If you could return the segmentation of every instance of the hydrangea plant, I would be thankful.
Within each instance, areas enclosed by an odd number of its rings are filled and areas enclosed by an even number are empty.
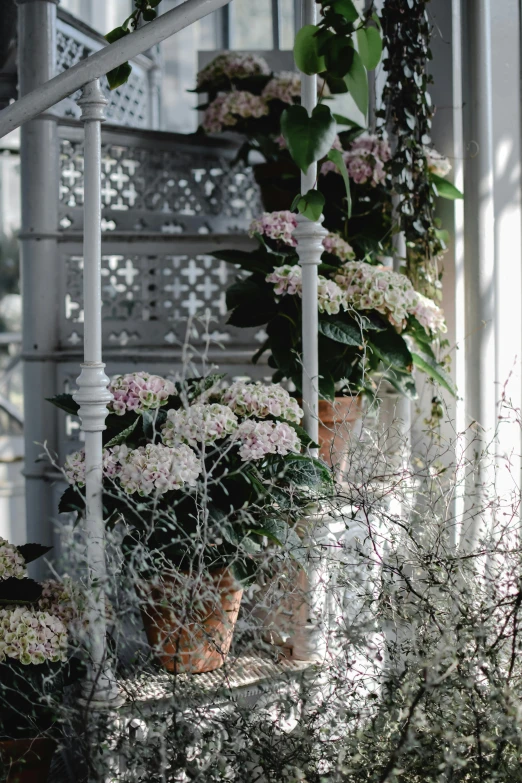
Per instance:
[[[109,412],[103,461],[105,510],[110,524],[124,524],[127,530],[126,547],[130,553],[143,544],[152,557],[159,556],[177,568],[187,564],[198,554],[210,563],[232,565],[240,577],[248,574],[252,555],[265,537],[280,543],[295,535],[293,523],[309,503],[332,492],[332,478],[326,465],[302,452],[311,442],[299,423],[303,413],[295,399],[279,385],[237,381],[223,388],[220,376],[174,383],[166,405],[158,404],[153,410],[137,406],[123,416]],[[83,452],[76,452],[65,459],[64,474],[70,485],[62,497],[60,511],[83,511],[84,504],[85,460]],[[202,518],[211,526],[210,543],[201,544]],[[55,402],[73,413],[77,410],[72,399],[61,396]],[[112,380],[111,385],[127,386],[133,381],[131,375]]]
[[[325,399],[332,399],[338,393],[374,392],[376,378],[385,377],[400,391],[410,396],[417,395],[411,369],[415,366],[453,393],[453,387],[436,355],[438,340],[446,330],[443,312],[435,303],[416,292],[406,276],[380,264],[369,264],[366,259],[357,260],[355,250],[341,235],[330,232],[323,242],[324,250],[318,278],[320,392]],[[268,363],[275,371],[273,381],[290,379],[299,390],[301,382],[301,313],[302,277],[293,232],[297,224],[295,214],[284,212],[263,215],[252,223],[251,234],[258,239],[259,247],[254,252],[234,251],[218,251],[216,257],[237,264],[251,274],[236,281],[227,291],[227,303],[230,310],[229,323],[239,327],[265,326],[268,337],[252,359],[255,363],[265,351],[270,351]]]

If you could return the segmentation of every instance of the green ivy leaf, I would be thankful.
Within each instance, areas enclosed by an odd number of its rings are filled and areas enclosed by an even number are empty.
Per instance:
[[[352,212],[352,205],[350,183],[348,172],[341,150],[333,149],[328,154],[328,160],[332,161],[337,167],[343,179],[345,185],[347,200],[347,216],[350,220]]]
[[[361,346],[363,340],[361,332],[356,326],[338,320],[320,319],[318,326],[319,333],[336,342],[357,347]]]
[[[340,114],[334,113],[333,115],[338,125],[342,125],[350,127],[362,131],[365,129],[360,125],[354,121]]]
[[[451,200],[464,199],[463,193],[456,188],[451,182],[435,174],[430,174],[430,179],[440,197]]]
[[[354,22],[359,18],[359,14],[352,0],[334,0],[331,5],[333,10],[337,13],[341,15],[349,22]]]
[[[111,91],[121,86],[127,82],[132,71],[130,64],[126,62],[107,73],[107,80]]]
[[[457,392],[455,387],[451,379],[442,368],[438,362],[425,354],[423,355],[412,352],[412,356],[414,365],[424,372],[433,380],[455,397]]]
[[[373,70],[379,64],[382,54],[382,40],[378,30],[374,27],[367,27],[365,28],[359,28],[356,33],[358,46],[358,51],[362,61],[367,70]]]
[[[321,104],[313,109],[311,118],[303,106],[296,105],[288,107],[283,113],[281,119],[281,125],[282,131],[292,157],[302,171],[306,173],[311,164],[327,155],[335,139],[336,133],[336,123],[328,106]]]
[[[347,88],[357,106],[364,116],[366,117],[368,110],[368,104],[369,100],[367,71],[358,52],[354,50],[354,54],[351,67],[349,71],[344,77]]]
[[[143,10],[143,17],[144,21],[150,21],[154,20],[157,16],[157,11],[152,8],[148,9]]]
[[[310,75],[319,73],[325,70],[325,59],[318,54],[318,41],[316,34],[319,28],[314,25],[305,25],[296,34],[294,46],[294,59],[299,70],[306,74]]]
[[[350,37],[338,34],[334,36],[329,42],[325,54],[325,60],[329,76],[338,79],[343,79],[347,73],[351,70],[353,63],[355,51]]]
[[[317,221],[320,217],[325,203],[325,199],[322,193],[318,190],[310,189],[305,195],[301,197],[297,205],[298,211],[311,221]]]

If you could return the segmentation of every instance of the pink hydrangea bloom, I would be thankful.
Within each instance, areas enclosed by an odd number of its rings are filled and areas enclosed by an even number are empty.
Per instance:
[[[269,113],[269,109],[264,99],[247,91],[233,91],[229,93],[218,95],[205,110],[202,126],[207,133],[221,133],[225,128],[236,126],[238,119],[259,118]]]
[[[260,382],[252,383],[246,383],[242,381],[236,381],[224,390],[221,401],[226,405],[239,417],[251,417],[264,418],[268,416],[273,416],[277,418],[282,418],[295,423],[299,423],[304,413],[294,398],[278,384],[265,384]]]
[[[224,52],[217,56],[197,74],[197,87],[211,85],[224,77],[230,79],[240,79],[258,75],[270,75],[270,69],[265,59],[252,53]]]
[[[339,234],[330,232],[323,240],[323,246],[326,252],[330,253],[343,261],[353,260],[355,258],[355,254],[351,245],[342,238]]]
[[[373,187],[384,182],[386,175],[384,164],[391,159],[391,150],[388,141],[370,133],[364,133],[353,141],[348,150],[343,152],[343,159],[346,165],[350,178],[359,185],[368,183]],[[331,161],[325,161],[321,167],[321,175],[331,172],[339,173],[337,166]]]
[[[194,447],[201,443],[209,444],[232,434],[237,429],[238,423],[237,417],[228,406],[215,403],[208,404],[204,403],[197,403],[185,409],[169,410],[167,420],[162,430],[162,441],[169,446],[185,443]]]
[[[168,403],[168,397],[176,394],[175,385],[170,381],[159,376],[143,372],[137,372],[116,376],[112,378],[108,388],[113,395],[114,399],[109,405],[109,409],[118,415],[123,415],[128,411],[140,412],[157,408]]]
[[[268,101],[276,99],[288,104],[292,104],[296,98],[300,98],[301,94],[301,80],[300,75],[296,72],[289,72],[283,71],[269,81],[262,92],[263,98]]]
[[[261,217],[252,221],[249,230],[249,235],[253,237],[256,233],[276,241],[280,241],[289,246],[293,247],[297,246],[297,241],[293,235],[293,232],[297,226],[297,221],[296,216],[290,210],[281,210],[283,211],[264,212]]]
[[[292,452],[300,452],[300,441],[294,429],[289,425],[283,422],[245,420],[238,428],[236,437],[241,443],[239,454],[242,459],[246,461],[263,459],[268,454],[285,455]]]
[[[274,293],[278,296],[302,294],[302,270],[299,264],[290,265],[286,264],[275,268],[271,273],[266,276],[266,281],[275,285]]]
[[[339,313],[341,309],[345,307],[345,296],[343,291],[336,282],[319,275],[318,278],[318,306],[319,312],[333,315]]]

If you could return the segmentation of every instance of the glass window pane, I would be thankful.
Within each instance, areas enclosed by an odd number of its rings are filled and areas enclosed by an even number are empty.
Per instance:
[[[198,68],[198,51],[218,49],[219,18],[218,14],[212,14],[181,31],[161,44],[161,57],[163,70],[162,87],[162,127],[167,130],[186,133],[196,131],[198,119],[195,109],[200,99],[198,95],[187,92],[195,87]],[[166,11],[179,5],[181,0],[163,0],[161,7]]]
[[[295,0],[280,0],[281,18],[281,48],[285,50],[293,50],[295,25],[294,18],[294,10]]]
[[[230,5],[231,15],[231,45],[233,49],[242,50],[272,50],[271,0],[256,0],[254,4],[251,0],[233,0]]]

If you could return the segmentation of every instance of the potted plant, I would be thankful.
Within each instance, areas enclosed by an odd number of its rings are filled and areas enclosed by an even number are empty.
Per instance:
[[[295,193],[299,188],[299,170],[291,158],[280,127],[282,113],[288,105],[300,104],[301,87],[299,74],[295,72],[272,73],[265,59],[258,55],[235,52],[223,52],[198,73],[195,92],[206,95],[208,99],[197,108],[203,112],[201,131],[212,134],[233,131],[245,137],[239,156],[247,162],[250,151],[258,154],[258,160],[253,167],[255,177],[260,187],[263,203],[266,209],[273,210],[289,208]],[[319,89],[324,92],[325,84],[321,81]],[[260,156],[265,161],[259,162]]]
[[[417,395],[412,371],[414,366],[453,393],[453,386],[436,354],[437,342],[446,329],[442,310],[430,300],[414,291],[412,284],[405,276],[379,264],[356,259],[353,248],[339,235],[331,233],[325,239],[318,284],[319,334],[319,389],[325,415],[332,417],[332,404],[338,396],[345,399],[344,421],[351,410],[355,414],[353,401],[362,394],[375,395],[379,379],[385,378],[400,392],[413,398]],[[223,250],[215,253],[216,257],[236,264],[250,274],[239,278],[227,291],[227,304],[230,311],[228,323],[238,327],[265,327],[267,338],[251,359],[255,363],[268,350],[268,365],[274,369],[273,382],[290,381],[300,393],[302,371],[301,274],[293,232],[298,222],[292,212],[264,213],[252,223],[250,233],[258,239],[258,248],[251,252]],[[327,457],[331,448],[325,429],[323,433],[323,455]]]
[[[20,783],[44,783],[47,779],[59,732],[59,710],[64,686],[72,682],[72,666],[68,654],[68,624],[75,614],[70,591],[57,590],[57,582],[38,583],[26,576],[26,564],[49,551],[50,547],[32,544],[17,547],[0,538],[0,757],[5,780]]]
[[[284,548],[294,557],[298,557],[301,545],[293,526],[312,501],[332,492],[332,477],[325,465],[301,452],[311,442],[299,425],[302,413],[296,401],[281,386],[238,382],[221,389],[220,375],[176,383],[141,372],[115,377],[109,387],[115,398],[109,405],[104,460],[104,504],[109,525],[121,519],[126,529],[124,548],[128,565],[136,574],[141,609],[147,635],[157,659],[168,671],[199,673],[221,667],[229,650],[244,583],[255,576],[256,556],[267,539]],[[66,458],[65,474],[71,486],[63,494],[60,511],[83,510],[84,455],[81,451]],[[54,402],[73,412],[77,409],[71,398],[61,397]]]

